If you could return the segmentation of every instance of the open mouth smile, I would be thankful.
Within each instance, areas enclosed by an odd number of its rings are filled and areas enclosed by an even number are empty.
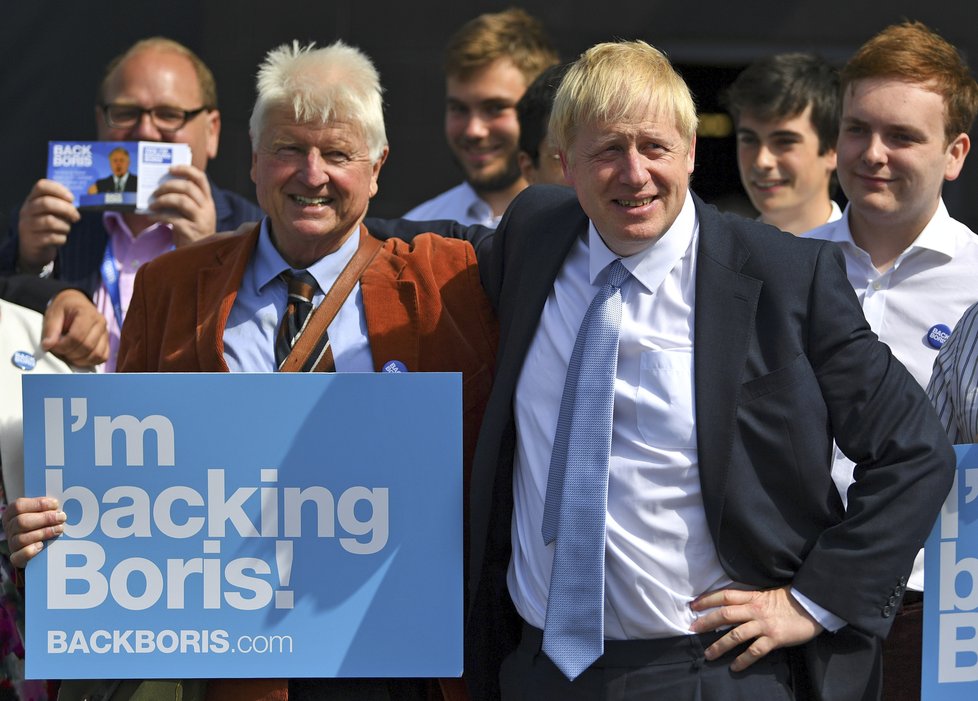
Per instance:
[[[655,197],[648,197],[643,199],[633,200],[620,199],[614,200],[617,204],[624,207],[631,208],[646,206],[654,201]]]
[[[294,201],[303,206],[324,206],[329,204],[332,202],[332,198],[326,197],[306,197],[298,195],[290,195],[290,198]]]

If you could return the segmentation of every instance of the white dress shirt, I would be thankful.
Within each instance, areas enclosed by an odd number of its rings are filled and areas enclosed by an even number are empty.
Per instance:
[[[621,260],[632,275],[622,286],[622,318],[614,403],[614,420],[609,475],[606,549],[605,638],[609,639],[652,638],[687,634],[695,617],[688,604],[697,594],[731,584],[717,558],[706,521],[698,476],[692,368],[693,323],[697,222],[689,196],[677,220],[659,241],[642,253]],[[541,528],[552,447],[567,368],[583,315],[607,276],[607,266],[618,257],[606,247],[592,223],[586,236],[576,241],[548,297],[535,338],[530,347],[516,388],[515,411],[518,438],[514,474],[513,558],[508,574],[509,590],[519,613],[531,626],[544,627],[554,546],[544,546]]]
[[[840,246],[846,259],[848,279],[855,291],[869,325],[923,388],[928,385],[938,350],[928,340],[932,328],[938,325],[953,329],[964,311],[978,300],[978,237],[963,224],[951,218],[942,200],[934,215],[911,245],[899,255],[890,269],[880,274],[873,264],[870,255],[854,243],[849,227],[848,206],[842,219],[810,231],[802,236],[833,241]],[[845,502],[847,488],[852,484],[853,464],[837,448],[832,475]],[[921,551],[916,560],[907,588],[923,591],[923,560]]]
[[[492,207],[478,196],[474,190],[466,181],[459,185],[446,191],[435,197],[420,204],[405,214],[403,218],[417,221],[446,220],[454,220],[465,226],[477,224],[496,229],[501,218],[493,215]]]

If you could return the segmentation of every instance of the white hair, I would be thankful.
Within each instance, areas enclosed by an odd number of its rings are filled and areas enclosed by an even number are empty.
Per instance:
[[[257,76],[257,97],[249,123],[252,146],[256,150],[268,111],[276,107],[292,107],[297,122],[341,120],[350,123],[361,130],[369,150],[371,161],[376,163],[387,145],[382,106],[382,89],[378,72],[371,61],[362,51],[338,41],[326,47],[317,49],[314,42],[302,47],[297,40],[290,45],[284,44],[270,51],[259,68]]]

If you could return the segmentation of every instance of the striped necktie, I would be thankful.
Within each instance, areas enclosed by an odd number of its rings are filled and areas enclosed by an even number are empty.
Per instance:
[[[275,345],[275,353],[276,367],[280,368],[304,330],[313,307],[312,302],[314,294],[318,288],[318,284],[312,275],[306,271],[293,271],[289,270],[280,274],[280,278],[288,285],[288,295],[287,306],[278,328]]]

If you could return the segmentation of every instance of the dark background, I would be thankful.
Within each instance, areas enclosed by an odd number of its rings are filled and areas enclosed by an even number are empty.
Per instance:
[[[137,39],[156,34],[169,36],[196,50],[216,75],[223,126],[220,153],[208,170],[217,183],[253,198],[247,122],[254,95],[254,74],[266,50],[292,39],[326,44],[338,38],[361,48],[376,62],[384,85],[387,128],[391,151],[370,213],[391,218],[460,181],[442,132],[443,81],[440,56],[445,40],[459,25],[478,14],[519,4],[543,21],[565,61],[600,40],[642,38],[666,52],[691,84],[707,130],[699,135],[694,189],[707,199],[732,207],[742,196],[736,172],[733,137],[723,135],[726,120],[708,117],[719,110],[715,96],[747,63],[763,55],[785,51],[813,51],[840,66],[861,43],[888,24],[907,18],[923,20],[961,48],[974,69],[978,59],[978,4],[960,0],[861,2],[857,0],[751,0],[741,3],[716,1],[606,0],[602,2],[526,0],[518,3],[468,0],[407,2],[331,0],[325,2],[174,0],[158,3],[104,1],[97,3],[43,1],[6,4],[0,29],[0,139],[4,166],[0,171],[0,222],[15,213],[34,181],[44,175],[48,139],[94,139],[94,94],[106,63]],[[945,199],[952,214],[978,231],[978,155],[970,156],[960,180],[945,187]]]

